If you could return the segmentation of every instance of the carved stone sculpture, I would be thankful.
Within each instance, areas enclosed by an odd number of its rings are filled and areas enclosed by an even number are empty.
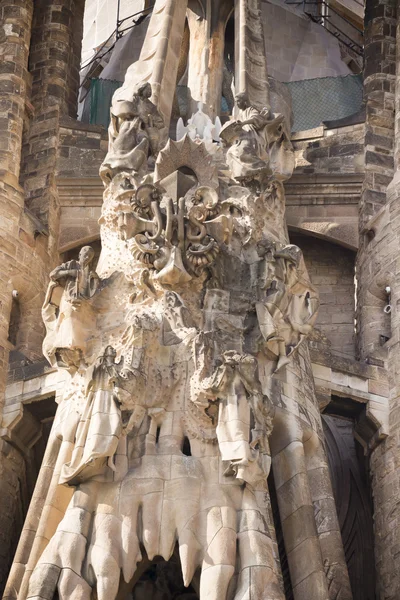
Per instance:
[[[138,84],[133,64],[123,91],[124,98],[132,91],[129,102],[117,93],[113,101],[109,151],[101,170],[106,185],[101,220],[102,251],[95,275],[89,268],[91,252],[84,248],[78,262],[73,261],[55,269],[43,310],[47,331],[44,349],[51,363],[68,369],[69,377],[49,441],[52,479],[42,503],[43,510],[19,584],[19,599],[34,598],[71,600],[159,597],[173,592],[157,567],[153,580],[148,574],[160,558],[180,567],[183,584],[202,600],[284,600],[268,490],[268,478],[272,464],[286,550],[295,600],[352,600],[324,453],[320,417],[316,404],[305,339],[313,327],[319,300],[307,274],[300,249],[289,243],[284,217],[284,191],[282,182],[293,170],[293,156],[282,117],[252,106],[243,94],[237,97],[239,116],[220,132],[226,143],[223,161],[208,152],[204,142],[187,137],[160,148],[163,119],[149,98],[150,84]],[[155,24],[178,8],[176,3],[157,2],[147,35],[155,35]],[[253,0],[237,2],[240,19],[257,20]],[[190,178],[179,171],[183,166],[191,172]],[[176,597],[186,597],[179,585]],[[249,23],[242,23],[247,36]]]
[[[111,108],[111,119],[109,129],[109,151],[100,170],[100,174],[104,181],[108,182],[117,172],[130,171],[134,176],[142,177],[148,172],[148,157],[156,157],[160,148],[161,133],[164,128],[164,121],[157,108],[150,100],[152,93],[151,83],[143,82],[136,86],[131,100],[115,99]]]
[[[78,261],[73,260],[59,266],[51,272],[49,285],[42,311],[47,333],[43,347],[45,355],[51,364],[66,367],[78,368],[86,353],[88,337],[95,322],[91,301],[99,286],[99,279],[96,273],[89,269],[95,253],[90,246],[85,246],[80,252]]]
[[[230,171],[234,179],[245,184],[255,181],[264,182],[269,177],[273,176],[279,179],[289,178],[293,170],[294,164],[290,141],[285,130],[284,116],[279,114],[274,115],[268,107],[259,110],[250,104],[246,93],[241,93],[236,96],[237,118],[227,123],[222,129],[220,133],[221,138],[229,147],[226,158]]]

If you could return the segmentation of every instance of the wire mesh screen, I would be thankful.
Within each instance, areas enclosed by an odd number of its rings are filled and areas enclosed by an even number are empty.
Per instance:
[[[102,125],[107,129],[110,121],[110,110],[112,97],[116,89],[122,86],[121,82],[113,80],[101,79],[92,79],[90,89],[90,124]]]
[[[340,119],[352,115],[361,109],[363,97],[363,84],[361,75],[349,75],[338,77],[330,77],[297,81],[286,83],[291,93],[292,99],[292,106],[294,117],[293,132],[311,129],[320,125],[324,121]]]
[[[291,93],[294,118],[293,132],[311,129],[319,126],[322,122],[344,118],[359,111],[362,105],[363,93],[363,84],[361,75],[349,75],[340,77],[330,77],[290,82],[286,83]],[[92,79],[90,91],[89,123],[102,125],[107,128],[110,120],[110,109],[113,92],[123,84],[118,81],[103,79]]]

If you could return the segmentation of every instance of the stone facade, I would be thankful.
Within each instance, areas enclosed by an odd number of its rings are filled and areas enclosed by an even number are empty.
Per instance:
[[[158,0],[138,62],[128,71],[124,85],[115,96],[110,130],[76,121],[84,0],[0,0],[0,258],[0,588],[8,599],[53,598],[57,586],[60,599],[99,597],[134,597],[222,600],[226,598],[397,600],[400,595],[399,554],[400,433],[398,220],[399,176],[397,5],[391,0],[367,0],[365,16],[364,114],[292,135],[291,145],[278,113],[288,114],[288,101],[275,90],[270,99],[266,69],[283,81],[348,73],[348,69],[332,51],[320,54],[327,31],[275,3],[241,0],[235,3],[236,92],[246,92],[233,111],[232,121],[254,119],[253,129],[232,132],[232,122],[223,128],[224,149],[211,143],[206,130],[214,126],[221,100],[225,24],[234,2],[221,0],[199,18],[197,3]],[[188,52],[188,83],[194,112],[198,100],[204,101],[204,116],[194,118],[197,138],[167,142],[166,124],[176,117],[175,82],[183,63],[181,48]],[[52,323],[68,313],[76,283],[62,272],[66,265],[84,274],[87,286],[77,300],[90,304],[76,331],[72,316],[72,333],[79,340],[65,349],[65,336],[53,336]],[[107,419],[91,419],[98,433],[119,437],[117,451],[108,440],[97,454],[90,454],[90,434],[81,445],[85,405],[107,400]],[[320,412],[347,423],[346,435],[354,437],[351,458],[338,438],[327,460]],[[284,334],[272,302],[261,302],[262,277],[285,289]],[[118,139],[121,129],[137,134],[137,122],[120,111],[121,103],[146,107],[134,117],[142,123],[141,134],[128,149]],[[353,516],[361,505],[374,535],[374,549],[368,547],[370,562],[358,560],[366,538]],[[245,417],[246,435],[241,435],[224,412],[234,396]],[[376,593],[356,585],[375,556]],[[366,484],[350,491],[344,474],[349,464]],[[336,514],[334,492],[342,489],[349,499],[348,513]],[[310,327],[301,310],[288,309],[302,298],[309,308]],[[157,259],[145,248],[157,227]],[[262,130],[269,146],[248,149]],[[268,327],[274,327],[286,342],[271,341]],[[198,199],[192,200],[194,174],[200,184]],[[260,219],[253,210],[262,196],[265,203]],[[134,363],[137,349],[145,354],[144,366]],[[143,81],[150,77],[153,94],[150,101]],[[140,197],[141,188],[155,184],[150,196]],[[261,397],[265,403],[261,420],[256,406]],[[200,254],[205,271],[193,266]],[[82,516],[95,514],[93,528]],[[200,60],[200,46],[206,48],[207,60]],[[96,534],[104,550],[96,555]],[[213,339],[211,355],[203,339]],[[274,113],[262,112],[271,100]],[[95,256],[88,268],[85,252]],[[60,300],[48,300],[58,288]],[[123,372],[122,356],[132,372]],[[136,528],[136,509],[143,524]],[[318,295],[318,317],[312,308]]]

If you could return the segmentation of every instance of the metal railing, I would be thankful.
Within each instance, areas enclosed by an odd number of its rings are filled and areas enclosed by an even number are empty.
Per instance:
[[[363,29],[359,28],[329,3],[324,0],[285,0],[286,5],[302,6],[304,14],[312,21],[322,26],[342,44],[357,55],[363,57]],[[363,6],[358,0],[354,0],[358,5]],[[350,28],[348,32],[343,30]]]
[[[154,7],[154,4],[149,7],[122,19],[119,18],[120,12],[120,0],[118,0],[117,11],[116,27],[107,39],[101,45],[97,50],[94,56],[85,64],[80,67],[80,72],[88,68],[93,64],[98,63],[108,54],[113,50],[118,40],[129,31],[141,23],[152,11]],[[81,88],[85,83],[90,78],[90,68],[80,85]],[[122,26],[132,19],[133,23],[126,27]]]

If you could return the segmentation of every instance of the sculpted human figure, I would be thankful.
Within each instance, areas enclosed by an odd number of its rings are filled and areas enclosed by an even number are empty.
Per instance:
[[[220,136],[229,147],[226,156],[227,163],[234,179],[244,184],[250,183],[256,179],[261,182],[267,181],[271,177],[277,174],[281,177],[282,161],[280,146],[283,142],[286,150],[292,148],[286,131],[283,114],[273,114],[269,107],[259,110],[250,104],[246,93],[238,93],[235,98],[237,119],[227,123],[221,131]],[[290,165],[286,165],[286,170],[291,172],[294,166],[292,157],[290,157]]]
[[[268,476],[270,460],[262,460],[267,453],[269,457],[268,435],[271,424],[271,406],[269,400],[263,396],[257,372],[257,361],[252,355],[240,354],[234,351],[226,351],[222,357],[223,363],[214,373],[204,385],[206,394],[210,399],[218,401],[218,414],[216,432],[220,453],[225,467],[225,475],[232,475],[251,485],[260,485]]]
[[[111,119],[109,127],[109,151],[100,169],[100,175],[107,184],[117,172],[123,171],[130,172],[140,178],[148,172],[148,157],[156,157],[160,149],[161,131],[164,127],[164,121],[157,108],[150,100],[152,93],[151,83],[143,82],[136,87],[131,100],[117,98],[113,100],[111,111]]]
[[[122,432],[121,403],[121,396],[119,388],[119,365],[115,362],[116,352],[112,346],[107,346],[103,354],[98,360],[93,368],[92,374],[86,390],[86,401],[76,433],[75,444],[71,460],[63,466],[59,482],[73,486],[93,478],[105,481],[111,481],[121,475],[118,471],[126,472],[126,456],[122,455],[117,463],[116,456]]]
[[[66,367],[73,366],[78,367],[81,359],[87,347],[88,332],[94,324],[94,316],[90,301],[98,289],[100,280],[96,273],[90,269],[90,265],[94,257],[94,250],[89,246],[85,246],[80,251],[78,261],[72,260],[57,267],[50,273],[50,281],[42,311],[47,333],[43,346],[44,353],[52,364]]]
[[[264,245],[260,244],[258,248],[259,253],[264,256],[262,282],[260,290],[262,300],[256,304],[256,309],[261,333],[268,349],[278,356],[277,371],[290,362],[289,356],[311,330],[316,318],[318,302],[315,292],[309,282],[302,282],[299,272],[301,252],[298,247],[290,244],[277,251],[272,245]]]

